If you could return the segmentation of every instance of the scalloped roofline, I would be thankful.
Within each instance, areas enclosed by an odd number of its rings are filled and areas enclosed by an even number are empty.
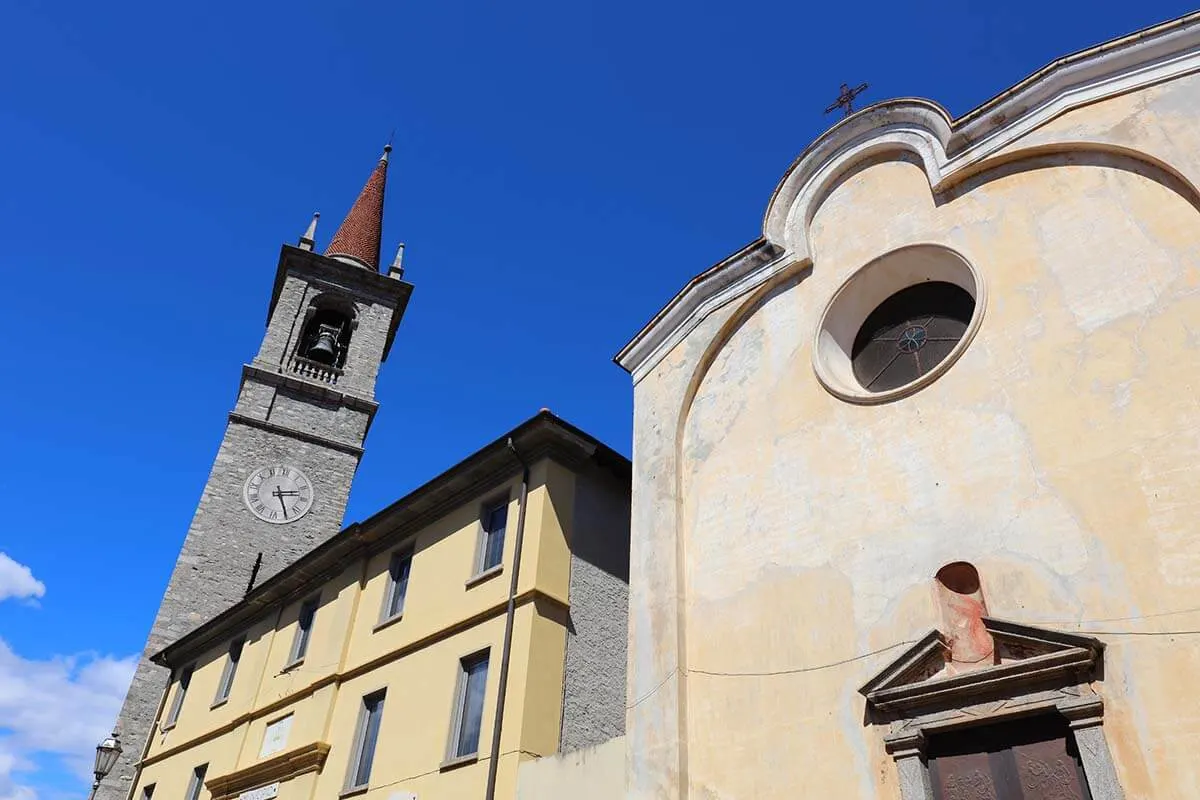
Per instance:
[[[937,102],[908,98],[885,101],[859,111],[825,131],[790,166],[771,196],[764,216],[762,237],[693,278],[613,357],[638,382],[715,309],[759,287],[797,263],[811,262],[807,227],[830,185],[855,164],[884,152],[909,151],[921,159],[934,192],[976,170],[986,159],[1045,123],[1075,108],[1200,70],[1200,12],[1194,12],[1058,59],[955,120]]]

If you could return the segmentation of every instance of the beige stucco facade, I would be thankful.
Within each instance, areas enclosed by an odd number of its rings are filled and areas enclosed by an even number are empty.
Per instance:
[[[519,766],[517,800],[554,800],[558,799],[581,800],[613,800],[625,795],[625,765],[626,742],[622,735],[595,746],[524,762]]]
[[[286,800],[359,795],[370,798],[484,798],[502,661],[507,608],[520,525],[521,467],[502,439],[369,520],[353,526],[258,589],[241,604],[173,645],[160,657],[175,674],[131,796],[183,797],[195,767],[207,764],[205,798],[235,797],[257,789]],[[627,556],[628,518],[628,461],[545,412],[508,435],[529,462],[529,481],[495,797],[515,798],[518,763],[559,751],[564,732],[579,724],[564,715],[566,671],[587,658],[567,655],[588,632],[570,621],[596,602],[594,593],[612,591],[624,608],[624,574],[598,590],[572,581],[580,550],[618,549],[617,565]],[[482,652],[490,654],[477,755],[452,759],[448,746],[459,686],[460,659]],[[363,697],[387,690],[369,784],[362,790],[346,792]],[[501,565],[480,575],[481,511],[498,501],[507,502],[507,523]],[[413,554],[402,615],[384,618],[391,558],[397,551]],[[247,637],[227,701],[213,705],[232,639]],[[292,658],[302,603],[319,596],[307,650],[299,662]],[[167,719],[184,667],[195,667],[174,726]],[[592,704],[623,714],[622,697],[589,697]],[[585,494],[594,513],[585,523],[575,515],[576,497]],[[276,723],[290,717],[286,737],[280,742]],[[274,752],[264,752],[264,743],[274,736]],[[624,654],[615,667],[623,677]]]
[[[792,166],[771,201],[760,241],[694,280],[617,358],[636,379],[627,753],[630,798],[909,798],[884,726],[874,723],[859,688],[940,622],[933,577],[943,565],[964,560],[977,567],[990,616],[1050,630],[1088,634],[1104,644],[1102,664],[1083,689],[1103,703],[1103,737],[1123,797],[1180,800],[1200,796],[1200,720],[1191,697],[1200,662],[1200,552],[1195,495],[1200,429],[1200,126],[1200,25],[1194,16],[1064,60],[959,121],[924,101],[895,101],[863,111],[829,131]],[[960,255],[981,278],[974,336],[932,381],[886,403],[838,397],[819,380],[814,345],[832,297],[863,267],[911,245],[937,245]]]

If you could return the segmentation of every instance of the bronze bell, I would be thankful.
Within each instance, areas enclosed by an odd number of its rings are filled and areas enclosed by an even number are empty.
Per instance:
[[[337,354],[337,335],[339,331],[335,327],[322,324],[318,328],[315,341],[308,349],[307,357],[315,361],[326,364],[334,364]]]

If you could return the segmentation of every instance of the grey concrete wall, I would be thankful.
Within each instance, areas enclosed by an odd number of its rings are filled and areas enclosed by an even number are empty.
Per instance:
[[[571,625],[568,632],[564,676],[564,693],[560,751],[564,753],[598,744],[624,733],[625,719],[629,557],[630,489],[609,476],[581,475],[577,477],[572,532],[572,560],[569,593]]]

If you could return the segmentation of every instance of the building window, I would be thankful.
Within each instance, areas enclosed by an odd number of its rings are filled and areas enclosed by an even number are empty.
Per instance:
[[[298,620],[298,625],[289,660],[289,665],[297,663],[304,659],[310,641],[312,628],[320,597],[314,597],[305,601],[301,607]]]
[[[862,324],[854,340],[851,361],[855,377],[867,392],[882,392],[909,384],[938,366],[958,344],[965,334],[975,312],[975,300],[967,291],[955,284],[943,281],[926,281],[906,288],[892,295],[875,308]]]
[[[152,800],[155,788],[155,784],[150,784],[145,786],[141,795],[142,800]]]
[[[498,566],[502,562],[508,509],[507,499],[506,501],[486,507],[481,519],[481,535],[479,559],[476,572],[480,573]]]
[[[823,312],[813,343],[812,362],[817,378],[826,389],[844,401],[863,404],[876,404],[898,399],[925,387],[944,374],[962,353],[980,327],[987,292],[979,272],[959,253],[938,245],[920,244],[902,247],[875,259],[855,272],[836,291]]]
[[[245,637],[239,637],[231,642],[214,701],[215,706],[228,700],[245,642]]]
[[[194,768],[188,786],[185,800],[199,800],[204,784],[205,775],[207,770],[207,763]]]
[[[187,692],[195,665],[189,665],[181,670],[177,683],[177,687],[166,719],[163,728],[168,729],[172,727],[177,723]]]
[[[356,730],[354,748],[346,785],[347,790],[366,787],[369,781],[383,710],[386,690],[380,690],[363,698]]]
[[[353,326],[353,322],[349,316],[339,311],[327,308],[321,308],[316,310],[306,324],[297,349],[297,354],[303,358],[340,369],[344,367]]]
[[[485,651],[460,661],[451,737],[450,758],[462,758],[476,754],[478,750],[489,659],[488,652]]]
[[[389,578],[382,617],[383,620],[393,619],[403,613],[412,560],[412,553],[408,551],[392,554],[389,569]]]

